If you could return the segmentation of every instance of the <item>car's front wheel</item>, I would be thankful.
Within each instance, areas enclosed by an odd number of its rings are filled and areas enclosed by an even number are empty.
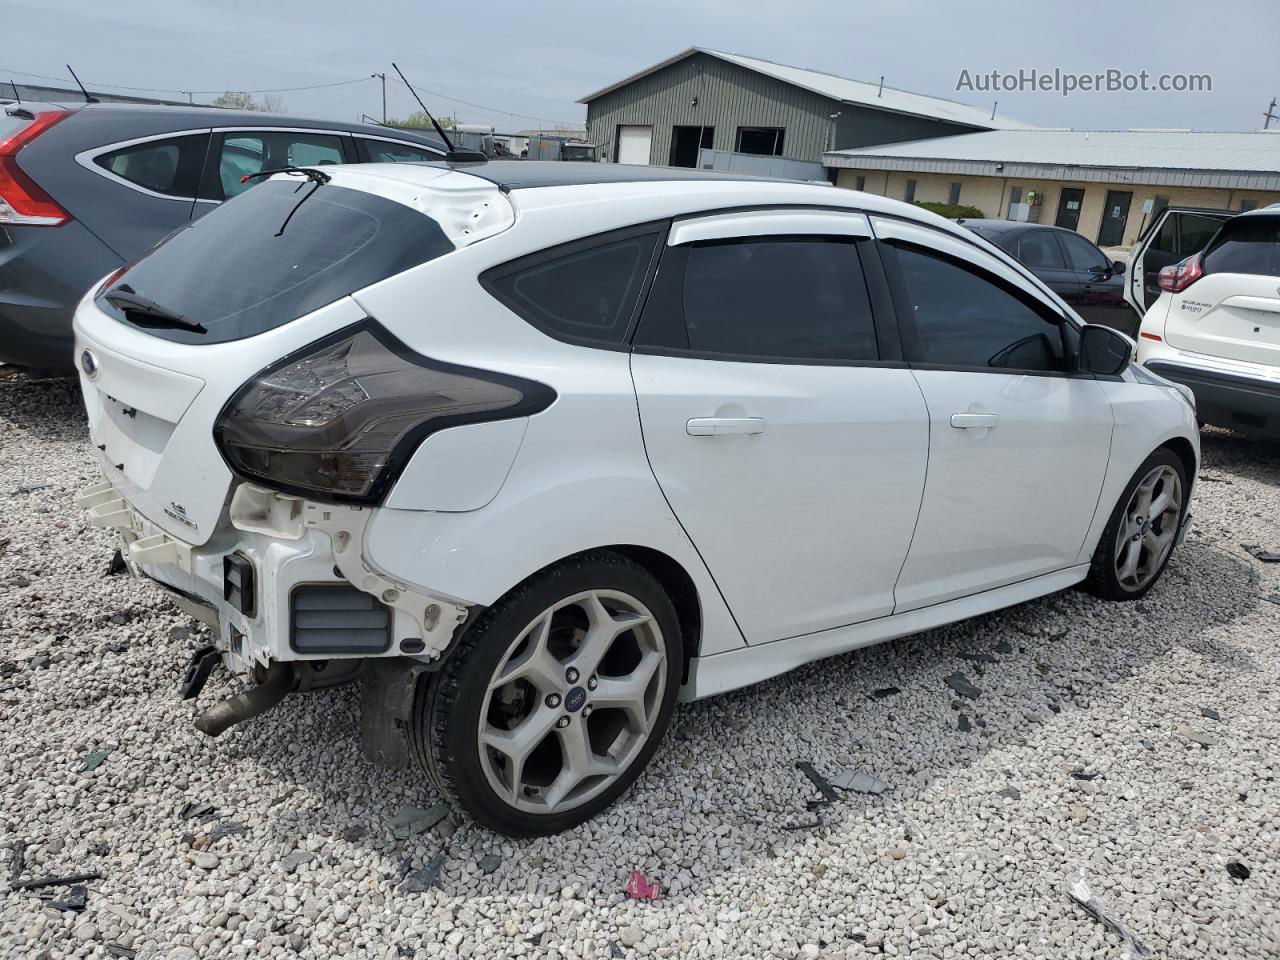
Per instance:
[[[1102,598],[1114,600],[1135,600],[1145,595],[1154,585],[1168,564],[1188,506],[1189,485],[1186,469],[1181,459],[1170,449],[1162,447],[1153,452],[1138,468],[1115,507],[1094,554],[1085,587]]]
[[[419,696],[416,736],[419,752],[436,780],[480,825],[521,837],[557,832],[583,822],[613,802],[636,779],[656,749],[673,712],[682,666],[681,638],[675,609],[661,585],[642,567],[615,553],[579,556],[538,574],[491,607],[467,630],[456,649]]]

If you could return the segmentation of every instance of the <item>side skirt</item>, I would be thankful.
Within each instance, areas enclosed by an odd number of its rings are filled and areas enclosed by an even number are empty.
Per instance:
[[[973,595],[887,617],[695,659],[691,662],[689,679],[681,691],[681,700],[691,701],[747,686],[777,676],[806,663],[966,619],[1023,602],[1070,587],[1086,578],[1089,564],[1075,566]]]

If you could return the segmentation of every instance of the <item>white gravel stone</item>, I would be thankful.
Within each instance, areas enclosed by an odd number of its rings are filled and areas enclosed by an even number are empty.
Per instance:
[[[208,642],[208,631],[176,612],[152,583],[103,575],[114,544],[71,506],[75,491],[96,481],[74,383],[0,379],[0,869],[18,841],[26,841],[26,877],[97,869],[81,916],[46,909],[36,894],[0,888],[0,958],[101,958],[106,941],[132,946],[143,960],[337,956],[383,960],[505,956],[588,960],[623,951],[628,958],[1119,957],[1121,944],[1067,899],[1062,885],[1081,868],[1106,907],[1161,958],[1280,957],[1280,604],[1280,565],[1261,564],[1239,548],[1245,542],[1280,548],[1280,446],[1206,431],[1206,471],[1231,483],[1201,483],[1195,501],[1196,527],[1155,592],[1136,604],[1106,604],[1076,590],[803,668],[770,683],[678,709],[670,736],[629,795],[594,821],[560,836],[513,842],[460,819],[452,836],[435,828],[398,840],[389,824],[406,805],[426,811],[441,800],[422,774],[370,768],[357,748],[358,691],[351,687],[292,696],[275,710],[211,741],[190,726],[196,707],[174,694],[190,652]],[[811,828],[813,788],[794,767],[804,759],[828,776],[856,767],[892,786],[884,795],[846,794]],[[423,868],[444,843],[448,854],[436,887],[417,895],[398,889],[404,870]],[[630,902],[622,891],[632,869],[664,885],[660,901]],[[983,692],[977,701],[958,697],[942,679],[959,671]],[[199,701],[204,706],[238,689],[216,672]],[[185,802],[211,803],[217,815],[207,823],[177,815]],[[245,825],[200,849],[220,822]],[[84,756],[109,751],[100,768],[82,772]],[[1250,868],[1246,881],[1226,873],[1232,859]]]

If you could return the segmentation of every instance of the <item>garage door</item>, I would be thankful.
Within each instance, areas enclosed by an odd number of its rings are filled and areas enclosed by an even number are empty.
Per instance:
[[[653,126],[621,125],[618,129],[619,133],[618,142],[617,163],[646,165],[650,164],[650,150],[653,130]]]

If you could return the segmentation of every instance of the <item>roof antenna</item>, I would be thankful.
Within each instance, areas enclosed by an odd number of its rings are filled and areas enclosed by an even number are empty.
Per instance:
[[[79,88],[85,98],[86,103],[97,103],[101,102],[97,98],[90,95],[85,88],[72,68],[67,64],[66,66]]]
[[[430,119],[435,130],[447,147],[446,162],[485,162],[488,158],[480,151],[457,150],[438,122],[426,107],[424,103],[398,66],[393,61],[392,65],[402,81],[413,95],[426,115]]]
[[[877,96],[881,98],[884,84],[884,78],[883,74],[880,78],[879,90],[878,91]]]
[[[12,88],[13,88],[15,99],[18,104],[22,103],[21,97],[15,81],[11,79],[10,83]]]
[[[993,121],[996,117],[996,112],[998,105],[998,101],[993,101],[993,108],[991,118]]]

